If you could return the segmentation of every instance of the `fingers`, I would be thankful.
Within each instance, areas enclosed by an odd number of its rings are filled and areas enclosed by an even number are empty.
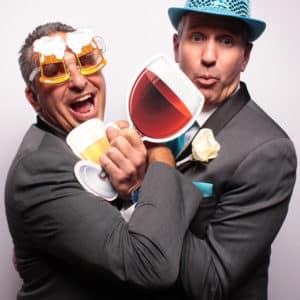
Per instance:
[[[118,148],[114,147],[110,147],[105,154],[101,156],[100,160],[101,164],[108,174],[113,174],[116,179],[121,180],[117,178],[123,174],[127,174],[126,177],[131,177],[135,170],[134,165]]]
[[[114,122],[113,125],[116,125],[118,128],[108,125],[106,129],[106,134],[108,138],[109,141],[113,140],[116,136],[121,135],[122,137],[122,135],[132,142],[135,143],[135,139],[138,139],[139,141],[139,136],[137,132],[132,128],[128,127],[130,126],[129,122],[128,122],[124,120],[121,120]],[[134,134],[135,135],[131,137],[132,134]]]
[[[141,159],[145,159],[147,154],[147,151],[143,142],[137,132],[133,129],[127,128],[129,129],[120,130],[119,135],[111,141],[111,146],[116,148],[123,153],[123,155],[129,159],[129,160],[134,161],[138,164],[139,160]]]
[[[101,157],[101,164],[104,169],[109,177],[111,182],[117,191],[120,197],[124,199],[129,199],[132,191],[139,187],[142,181],[145,172],[146,164],[146,158],[144,165],[137,165],[133,162],[128,159],[115,147],[111,147],[106,154]]]
[[[113,127],[109,127],[106,129],[106,133],[111,146],[106,154],[114,163],[116,165],[120,168],[128,168],[128,160],[133,163],[136,167],[140,167],[146,159],[147,151],[144,144],[139,135],[133,128],[124,127],[123,129],[117,129]],[[115,149],[117,149],[120,153],[116,156]]]
[[[111,127],[107,127],[106,130],[106,135],[108,139],[109,143],[110,142],[115,138],[118,136],[120,130],[110,126]]]
[[[147,161],[147,151],[138,133],[132,128],[125,127],[119,130],[112,128],[107,128],[107,133],[111,146],[105,154],[100,159],[100,163],[105,170],[114,186],[120,195],[120,194],[129,196],[132,190],[139,186],[143,179],[145,173]]]

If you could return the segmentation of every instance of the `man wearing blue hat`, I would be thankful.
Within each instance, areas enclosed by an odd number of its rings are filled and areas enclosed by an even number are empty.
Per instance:
[[[194,139],[186,144],[176,158],[178,169],[195,184],[201,182],[210,185],[212,192],[211,196],[204,198],[186,236],[182,251],[179,289],[176,293],[182,300],[186,298],[212,300],[219,299],[242,300],[267,299],[268,271],[272,243],[284,221],[295,182],[297,160],[293,144],[286,134],[250,97],[245,83],[240,81],[240,75],[246,68],[252,48],[252,42],[262,34],[266,26],[265,22],[250,17],[250,0],[188,0],[183,8],[171,7],[168,12],[172,24],[177,31],[173,38],[175,60],[184,72],[205,96],[205,106],[198,118],[198,124],[201,129]],[[197,155],[197,144],[201,146],[201,132],[203,128],[211,129],[219,147],[212,146],[217,143],[211,138],[207,138],[207,143],[215,149],[213,155],[204,159]]]

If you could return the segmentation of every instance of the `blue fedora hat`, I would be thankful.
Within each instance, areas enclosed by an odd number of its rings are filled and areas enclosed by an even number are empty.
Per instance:
[[[208,14],[230,17],[240,20],[248,26],[250,35],[249,37],[249,41],[253,41],[257,39],[263,32],[265,30],[266,24],[264,21],[256,19],[250,18],[250,0],[187,0],[184,8],[174,7],[169,8],[168,12],[171,22],[175,29],[177,29],[180,20],[182,16],[189,12],[203,13]]]

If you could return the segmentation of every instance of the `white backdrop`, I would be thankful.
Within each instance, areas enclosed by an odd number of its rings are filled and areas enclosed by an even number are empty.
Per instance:
[[[3,147],[0,148],[1,163],[0,187],[1,191],[0,212],[0,298],[6,300],[14,300],[20,284],[20,280],[12,265],[12,244],[6,221],[3,196],[5,178],[10,163],[25,131],[35,118],[35,114],[24,98],[24,86],[17,63],[18,51],[25,38],[37,25],[50,21],[61,21],[77,27],[92,27],[100,33],[106,42],[108,65],[103,69],[107,80],[108,94],[106,116],[105,121],[111,121],[125,117],[125,102],[127,91],[133,75],[145,60],[160,52],[172,57],[172,28],[167,17],[167,8],[171,6],[182,6],[185,0],[138,0],[118,1],[86,0],[82,1],[58,0],[47,1],[33,0],[3,0],[1,9],[0,28],[1,47],[0,72],[2,110],[0,122],[0,128]],[[300,138],[297,132],[299,125],[299,96],[298,92],[300,61],[299,29],[300,25],[297,0],[252,0],[252,15],[265,20],[268,24],[266,32],[255,44],[248,68],[243,77],[247,82],[252,96],[288,133],[294,141],[299,156]],[[299,236],[300,220],[297,216],[299,212],[300,204],[297,200],[300,193],[298,179],[287,218],[273,246],[273,255],[271,260],[270,275],[269,298],[273,300],[293,300],[300,299],[299,279],[300,267],[300,240]]]

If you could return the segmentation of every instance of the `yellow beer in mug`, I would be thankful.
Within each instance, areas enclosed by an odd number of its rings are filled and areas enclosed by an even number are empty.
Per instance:
[[[87,146],[88,147],[81,152],[80,153],[81,158],[87,160],[100,164],[100,156],[102,156],[107,150],[110,146],[109,142],[106,136],[104,136],[97,140],[93,143]]]
[[[66,140],[68,145],[70,146],[74,153],[82,159],[90,161],[100,165],[100,158],[107,150],[110,146],[109,142],[106,136],[105,131],[106,127],[105,127],[100,119],[95,118],[86,121],[74,128],[68,135]],[[110,124],[110,126],[117,126],[114,124]]]

